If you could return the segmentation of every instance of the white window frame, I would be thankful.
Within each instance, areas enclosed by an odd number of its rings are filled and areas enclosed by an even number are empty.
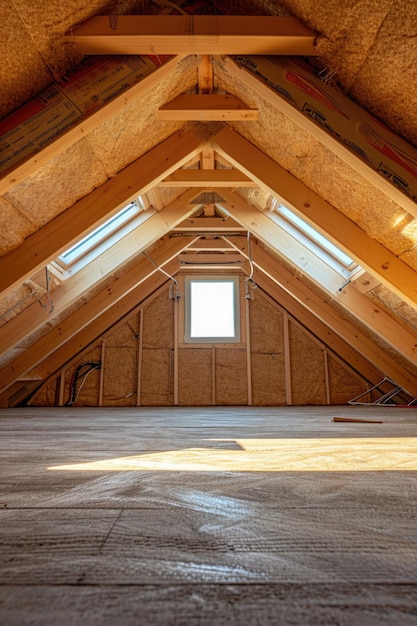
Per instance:
[[[335,244],[300,217],[293,211],[287,207],[281,204],[277,198],[272,198],[270,205],[270,210],[274,217],[274,222],[282,228],[295,239],[328,265],[339,274],[346,279],[352,279],[357,273],[362,271],[362,268],[342,250]]]
[[[63,280],[73,275],[83,268],[91,262],[117,242],[136,228],[138,221],[138,215],[144,211],[148,206],[143,197],[139,195],[138,199],[130,203],[98,227],[92,230],[89,234],[82,238],[53,261],[49,264],[49,268],[56,278]]]
[[[239,276],[227,275],[191,275],[185,276],[184,283],[184,289],[185,293],[184,300],[184,344],[232,344],[240,343],[241,339],[240,318],[240,280]],[[192,316],[191,297],[192,283],[223,283],[233,283],[233,307],[234,335],[229,337],[219,336],[191,336],[191,330]]]

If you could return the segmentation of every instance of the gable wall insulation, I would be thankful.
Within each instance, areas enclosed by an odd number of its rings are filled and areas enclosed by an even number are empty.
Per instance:
[[[30,403],[37,406],[67,405],[70,398],[75,398],[70,406],[173,406],[176,400],[180,406],[244,406],[250,404],[255,406],[343,404],[366,390],[365,384],[347,365],[343,364],[306,330],[266,299],[260,289],[255,289],[248,305],[249,334],[239,346],[222,344],[201,346],[179,344],[176,358],[174,324],[174,300],[170,299],[168,287],[146,304],[127,321],[101,339],[98,345],[37,393]],[[84,379],[80,377],[75,389],[71,388],[76,368],[82,363],[101,363],[101,368],[90,371]],[[177,377],[175,371],[175,358],[178,362]]]

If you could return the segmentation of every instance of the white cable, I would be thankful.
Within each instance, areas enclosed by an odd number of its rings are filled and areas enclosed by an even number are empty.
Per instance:
[[[176,279],[158,265],[147,253],[143,252],[141,253],[148,258],[154,265],[156,268],[170,279],[173,281],[177,288],[178,288],[178,283]]]

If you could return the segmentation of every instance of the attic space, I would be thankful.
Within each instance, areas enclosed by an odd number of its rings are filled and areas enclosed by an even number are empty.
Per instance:
[[[3,0],[0,4],[0,480],[0,622],[12,626],[129,626],[318,625],[399,626],[415,624],[417,601],[416,501],[417,345],[417,2],[411,0],[92,0]]]
[[[4,224],[0,237],[0,405],[4,408],[29,405],[88,407],[341,405],[360,397],[364,403],[383,402],[413,406],[417,395],[417,312],[416,111],[412,77],[415,72],[414,6],[405,2],[337,9],[335,3],[259,2],[122,2],[106,3],[54,2],[54,9],[22,1],[3,4],[1,122],[1,214]],[[235,338],[213,337],[191,342],[187,333],[188,285],[199,276],[212,281],[233,280]],[[223,308],[208,301],[205,312],[210,319]]]

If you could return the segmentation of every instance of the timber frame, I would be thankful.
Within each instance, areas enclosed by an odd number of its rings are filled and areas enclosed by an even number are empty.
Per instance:
[[[327,270],[314,271],[287,253],[279,227],[264,200],[257,202],[256,197],[276,198],[357,262],[366,274],[366,284],[386,289],[413,310],[417,309],[417,282],[414,268],[380,242],[247,138],[250,133],[238,129],[263,120],[260,108],[231,93],[214,93],[212,55],[267,54],[316,55],[317,34],[292,17],[180,16],[119,16],[114,24],[109,16],[96,16],[67,33],[66,40],[83,54],[158,54],[171,56],[155,72],[124,92],[2,175],[0,189],[6,193],[139,98],[145,95],[178,68],[187,55],[198,55],[198,94],[178,94],[157,108],[155,119],[164,123],[186,123],[35,231],[0,258],[0,295],[6,298],[25,281],[31,280],[68,248],[141,195],[147,196],[149,207],[141,213],[135,229],[74,276],[46,290],[53,307],[48,313],[35,301],[0,328],[1,353],[6,356],[0,368],[0,404],[8,406],[11,396],[24,400],[36,386],[56,375],[141,305],[168,282],[162,273],[176,274],[184,264],[220,262],[224,256],[252,265],[253,275],[271,302],[311,332],[322,348],[329,349],[372,386],[386,375],[416,398],[417,332],[367,296],[372,287],[361,288],[360,281],[348,281],[338,290],[335,279],[321,280]],[[411,215],[417,217],[416,204],[310,120],[306,119],[261,79],[227,58],[223,60],[226,70],[342,159]],[[247,245],[236,245],[226,238],[234,233],[247,235]],[[165,203],[163,194],[172,193],[176,197]],[[200,237],[208,236],[205,250]]]

